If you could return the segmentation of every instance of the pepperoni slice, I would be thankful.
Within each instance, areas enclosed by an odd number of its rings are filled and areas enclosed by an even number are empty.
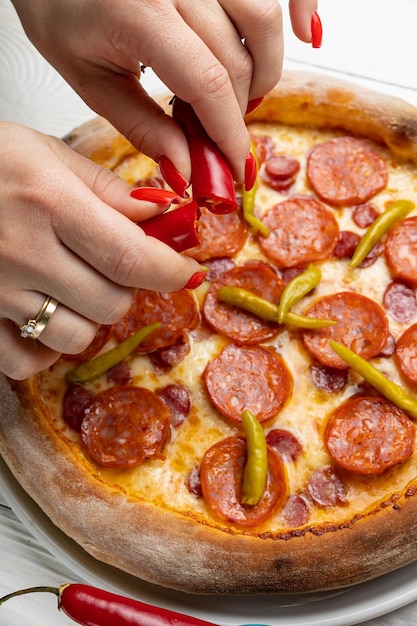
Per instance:
[[[270,517],[281,505],[287,493],[287,479],[284,466],[279,456],[272,449],[268,447],[268,474],[266,488],[258,504],[254,505],[245,505],[241,503],[241,494],[244,469],[246,461],[246,440],[240,437],[229,437],[214,444],[206,453],[203,458],[200,469],[200,478],[203,495],[211,509],[220,519],[233,524],[241,528],[249,528],[260,524]]]
[[[388,284],[384,294],[383,300],[384,306],[391,318],[401,323],[406,323],[411,321],[417,312],[417,305],[415,291],[401,282],[393,281]]]
[[[417,324],[414,324],[406,330],[397,342],[395,357],[397,364],[407,381],[414,385],[417,385]]]
[[[414,287],[417,287],[417,217],[410,217],[400,222],[394,226],[388,235],[385,247],[385,252],[388,264],[394,276],[409,283]]]
[[[282,191],[288,189],[295,181],[295,177],[300,168],[299,161],[290,155],[283,154],[281,155],[274,155],[266,160],[264,168],[261,172],[261,177],[266,184],[277,191]]]
[[[150,354],[149,357],[154,367],[161,372],[167,372],[172,368],[180,363],[187,355],[190,351],[190,345],[183,335],[175,344],[157,349]]]
[[[311,365],[310,370],[311,376],[313,383],[317,389],[330,393],[336,393],[342,390],[346,385],[348,376],[347,371],[323,365],[316,362]]]
[[[259,242],[264,252],[269,259],[280,268],[298,266],[304,266],[312,262],[323,260],[331,256],[339,237],[339,230],[337,222],[333,213],[316,200],[305,197],[294,197],[275,205],[263,216],[262,220],[270,232],[268,237],[260,236]]]
[[[157,394],[145,388],[132,386],[116,386],[98,393],[84,409],[84,417],[81,428],[81,437],[90,457],[100,465],[113,468],[129,468],[139,465],[146,458],[156,457],[160,459],[162,449],[169,433],[171,417],[168,408]]]
[[[386,186],[388,177],[386,163],[380,154],[364,141],[347,136],[334,138],[322,144],[317,145],[310,151],[307,161],[307,177],[310,184],[319,197],[330,204],[337,206],[351,206],[364,203],[374,196]]]
[[[185,254],[199,261],[205,261],[208,259],[218,257],[231,257],[242,248],[248,235],[248,228],[240,210],[234,211],[230,213],[221,215],[215,214],[211,211],[201,206],[200,210],[201,214],[197,224],[197,231],[200,241],[199,245],[185,251]]]
[[[118,340],[122,341],[144,326],[157,322],[162,322],[162,326],[146,338],[137,348],[137,352],[148,352],[177,343],[184,335],[184,331],[193,329],[198,325],[199,317],[195,298],[185,289],[170,293],[161,293],[139,288],[134,303],[123,319],[114,326],[114,333]]]
[[[357,206],[354,210],[352,214],[352,218],[356,225],[362,228],[368,228],[375,220],[380,214],[377,208],[371,203],[366,203]]]
[[[86,362],[90,360],[96,356],[109,340],[111,336],[113,327],[110,325],[100,325],[97,332],[95,337],[88,347],[82,352],[77,354],[63,354],[62,357],[65,361],[69,361]]]
[[[106,380],[114,384],[121,385],[125,385],[131,383],[133,379],[132,371],[130,365],[124,360],[115,365],[111,369],[107,371],[106,376]]]
[[[63,421],[75,431],[80,432],[82,421],[84,417],[84,410],[88,403],[89,403],[93,396],[92,392],[88,389],[78,384],[69,386],[64,395],[63,402]]]
[[[287,401],[292,391],[292,378],[284,362],[280,356],[270,350],[256,346],[250,346],[240,347],[230,343],[215,359],[208,363],[203,373],[203,378],[212,403],[225,417],[240,423],[242,412],[246,409],[250,410],[257,418],[261,422],[271,419],[277,414]]]
[[[334,249],[333,254],[336,258],[351,258],[355,250],[360,239],[360,237],[357,233],[349,231],[341,231],[339,237],[338,241]]]
[[[347,500],[346,488],[340,476],[329,466],[325,466],[317,469],[311,474],[307,487],[307,493],[315,504],[321,507],[326,507],[345,504]]]
[[[287,526],[295,528],[307,523],[309,516],[309,507],[305,499],[299,495],[291,494],[282,512],[282,516],[285,521]]]
[[[330,339],[342,343],[367,360],[379,353],[385,345],[387,340],[389,331],[387,317],[382,307],[372,300],[360,294],[353,292],[342,292],[326,296],[317,301],[308,311],[309,316],[317,318],[331,319],[337,321],[336,325],[317,330],[307,330],[302,334],[305,347],[318,361],[327,366],[346,370],[347,365],[331,348],[328,343]]]
[[[361,474],[379,474],[395,464],[404,462],[410,457],[414,450],[415,428],[406,413],[384,398],[374,397],[355,397],[342,404],[330,415],[324,434],[324,439],[328,450],[334,461],[345,470]]]
[[[280,455],[284,462],[291,461],[295,461],[302,452],[302,446],[298,439],[289,431],[282,429],[275,428],[268,432],[266,439],[268,445],[269,445]]]
[[[251,135],[251,139],[255,146],[256,153],[257,159],[259,166],[266,160],[270,158],[274,155],[276,148],[274,143],[272,139],[269,135]]]
[[[249,262],[242,266],[238,266],[223,274],[214,282],[207,293],[203,307],[203,316],[208,325],[216,331],[228,337],[240,345],[244,344],[251,345],[266,341],[276,335],[279,330],[279,324],[262,320],[257,316],[240,308],[230,305],[219,300],[217,296],[220,287],[226,285],[239,287],[247,290],[272,302],[278,302],[284,287],[284,283],[266,262]]]
[[[172,383],[157,391],[159,396],[169,408],[171,415],[171,423],[175,428],[184,422],[191,408],[191,395],[189,389],[184,386],[177,383]]]

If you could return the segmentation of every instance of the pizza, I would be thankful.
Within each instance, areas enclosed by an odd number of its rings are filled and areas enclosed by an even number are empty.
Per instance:
[[[258,108],[246,116],[258,165],[257,185],[250,193],[236,185],[237,210],[221,215],[199,206],[196,224],[198,243],[183,251],[203,264],[207,279],[196,289],[163,294],[139,289],[133,307],[117,325],[100,327],[92,346],[80,355],[63,355],[54,366],[21,383],[1,377],[0,451],[15,477],[56,526],[97,559],[159,586],[200,594],[306,593],[343,588],[383,575],[417,559],[417,460],[415,420],[417,416],[417,111],[405,102],[324,76],[288,72]],[[135,187],[167,187],[157,164],[138,152],[105,121],[99,117],[75,130],[65,140],[76,150],[116,172]],[[91,363],[102,362],[145,328],[135,347],[91,375]]]

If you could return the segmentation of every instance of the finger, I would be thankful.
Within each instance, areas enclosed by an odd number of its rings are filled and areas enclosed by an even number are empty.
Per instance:
[[[133,221],[137,222],[150,218],[167,210],[168,205],[156,204],[137,200],[130,195],[134,187],[126,182],[118,175],[112,171],[97,164],[71,149],[61,141],[52,138],[48,138],[55,153],[60,159],[64,160],[73,173],[86,183],[89,188],[105,203],[112,207]]]
[[[77,354],[81,352],[90,345],[96,334],[99,325],[74,312],[60,302],[48,320],[44,329],[36,340],[53,350],[60,353]],[[6,315],[9,320],[15,323],[15,331],[20,335],[20,328],[30,320],[35,319],[45,301],[45,295],[37,292],[21,292],[19,301],[8,304]],[[36,343],[32,338],[28,337],[24,340],[29,343]]]
[[[158,37],[164,42],[163,46],[149,46],[153,51],[149,57],[142,51],[143,43],[130,52],[146,65],[150,66],[171,91],[192,105],[209,135],[219,146],[231,165],[235,178],[241,182],[244,178],[244,164],[250,148],[249,136],[243,120],[241,107],[237,99],[227,70],[190,27],[174,11],[172,15],[167,12],[160,19],[158,26]],[[75,89],[88,78],[89,92],[85,98],[90,107],[105,117],[139,149],[156,160],[164,153],[174,163],[179,171],[189,180],[190,176],[190,166],[188,146],[182,132],[172,119],[165,115],[146,95],[134,75],[93,66],[76,78]],[[186,67],[187,71],[178,76],[178,67]]]
[[[0,371],[15,380],[22,380],[33,375],[42,370],[47,368],[57,361],[60,356],[60,353],[50,349],[37,341],[26,340],[20,337],[19,330],[14,323],[7,319],[0,319]]]
[[[280,6],[276,0],[254,0],[246,5],[243,11],[240,0],[223,0],[222,4],[225,9],[234,20],[237,29],[245,38],[245,45],[253,58],[253,71],[249,99],[265,96],[277,83],[281,75],[283,58],[282,12]]]
[[[58,240],[79,257],[113,283],[124,287],[147,288],[159,291],[174,291],[180,289],[187,283],[190,276],[201,269],[196,261],[188,257],[178,254],[166,245],[151,237],[147,237],[137,225],[99,199],[91,189],[74,176],[70,206],[66,197],[57,198],[53,221],[53,228]],[[57,258],[56,251],[46,249],[43,261],[43,271],[48,272],[48,263],[45,259],[52,263],[53,271],[49,271],[50,281],[66,268],[71,283],[82,269],[79,264],[75,266],[74,259],[67,259],[63,249]],[[66,184],[71,183],[67,176]],[[91,281],[92,277],[84,274]]]
[[[318,4],[317,0],[289,0],[289,8],[292,27],[295,34],[299,39],[307,43],[310,43],[312,39],[311,28],[311,16],[317,9]]]

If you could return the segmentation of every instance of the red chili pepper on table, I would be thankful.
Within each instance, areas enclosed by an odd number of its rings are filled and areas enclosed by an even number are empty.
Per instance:
[[[35,587],[14,592],[0,599],[0,604],[13,597],[34,592],[47,592],[55,594],[58,598],[58,608],[74,621],[84,626],[213,626],[212,623],[165,609],[156,607],[116,594],[84,584],[65,584],[58,587]]]
[[[192,171],[191,176],[191,182],[193,193],[193,198],[200,207],[205,207],[215,214],[223,214],[232,212],[238,208],[234,182],[230,168],[225,158],[216,145],[207,134],[191,106],[175,96],[173,104],[173,118],[179,123],[185,134],[189,145]]]

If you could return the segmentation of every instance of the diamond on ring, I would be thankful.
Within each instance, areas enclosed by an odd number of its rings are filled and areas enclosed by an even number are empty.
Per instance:
[[[48,296],[36,317],[33,319],[29,319],[26,324],[21,325],[19,328],[21,337],[26,338],[37,339],[45,328],[49,320],[55,311],[59,303],[56,299]]]

